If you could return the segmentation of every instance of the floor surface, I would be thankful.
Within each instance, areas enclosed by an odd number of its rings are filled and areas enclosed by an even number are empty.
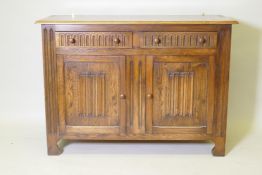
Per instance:
[[[45,127],[43,121],[41,125],[10,122],[0,122],[0,175],[37,175],[55,175],[112,175],[187,175],[202,175],[206,174],[211,175],[262,175],[262,132],[258,129],[254,129],[248,130],[244,128],[228,128],[227,147],[227,155],[224,157],[213,157],[211,153],[213,143],[118,143],[120,142],[113,143],[109,142],[105,143],[90,142],[71,143],[66,146],[62,155],[58,156],[47,156],[46,149]]]

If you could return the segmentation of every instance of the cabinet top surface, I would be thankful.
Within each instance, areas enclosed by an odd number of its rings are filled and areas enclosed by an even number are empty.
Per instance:
[[[86,15],[54,15],[43,19],[36,21],[37,24],[236,24],[239,22],[231,18],[220,15],[141,15]]]

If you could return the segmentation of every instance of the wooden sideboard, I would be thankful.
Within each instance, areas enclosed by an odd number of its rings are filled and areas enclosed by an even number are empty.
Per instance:
[[[225,155],[225,146],[229,71],[230,55],[231,25],[238,23],[233,19],[221,16],[52,16],[38,21],[42,26],[45,86],[46,116],[48,155],[57,155],[61,153],[63,148],[57,143],[61,140],[193,140],[210,140],[214,142],[213,155],[220,156]]]

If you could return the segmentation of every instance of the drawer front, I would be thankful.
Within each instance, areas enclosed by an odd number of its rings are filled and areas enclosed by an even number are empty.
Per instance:
[[[56,47],[75,47],[94,48],[132,48],[132,32],[56,32]]]
[[[139,47],[142,48],[216,48],[217,44],[217,33],[215,32],[143,32],[139,33]]]

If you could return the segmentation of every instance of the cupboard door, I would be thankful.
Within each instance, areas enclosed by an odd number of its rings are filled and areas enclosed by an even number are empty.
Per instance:
[[[126,107],[125,100],[125,57],[121,56],[58,56],[58,63],[59,105],[61,129],[61,133],[66,132],[71,133],[78,132],[82,134],[86,133],[91,134],[114,134],[119,133],[124,134],[126,129],[125,126],[125,111]]]
[[[147,132],[152,133],[166,134],[179,133],[212,133],[213,108],[214,102],[214,57],[210,56],[149,56],[147,59],[147,86],[147,102],[146,106],[147,112],[146,118],[147,124]]]

